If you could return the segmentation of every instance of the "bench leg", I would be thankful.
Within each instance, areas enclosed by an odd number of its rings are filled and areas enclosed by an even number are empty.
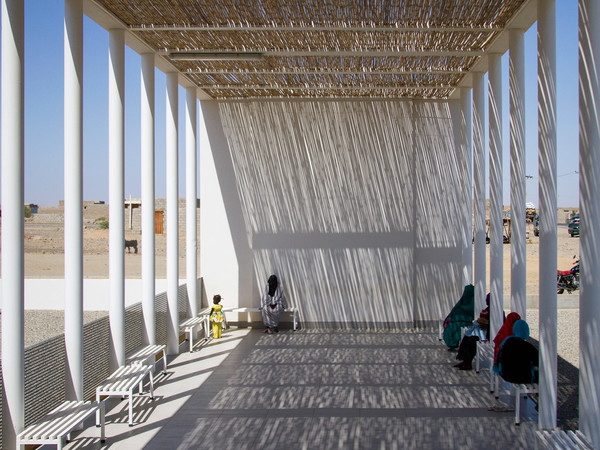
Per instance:
[[[515,395],[516,399],[515,404],[515,425],[520,425],[520,390],[519,388],[515,388]]]
[[[133,425],[133,386],[129,391],[128,396],[129,394],[129,426],[132,427]]]
[[[100,412],[98,411],[96,411],[96,425],[97,427],[100,426],[100,419],[101,421]],[[96,397],[96,402],[99,403],[100,403],[100,396],[97,392]]]
[[[297,329],[297,310],[294,310],[293,317],[293,330],[296,331]]]
[[[193,340],[194,328],[192,327],[189,332],[189,337],[190,353],[193,352]]]
[[[151,372],[149,373],[150,383],[150,396],[152,400],[154,399],[153,390],[153,373]]]
[[[167,359],[166,350],[164,349],[162,350],[163,360],[163,373],[165,373],[166,375],[167,369]]]
[[[103,443],[106,441],[105,434],[105,402],[103,401],[101,402],[100,403],[99,411],[100,417],[100,421],[101,433],[100,431],[101,437],[101,443]]]

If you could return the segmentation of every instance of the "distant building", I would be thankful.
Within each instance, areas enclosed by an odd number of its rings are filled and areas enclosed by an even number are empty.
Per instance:
[[[124,220],[125,232],[141,233],[141,199],[131,199],[124,199],[125,216]],[[157,198],[155,201],[155,230],[156,234],[162,234],[167,232],[166,216],[167,206],[166,198]],[[185,211],[186,202],[186,198],[180,198],[178,204],[179,228],[179,233],[184,236],[186,229],[185,225],[186,221],[186,209]],[[199,216],[200,200],[196,199],[196,206],[197,209],[196,214],[199,221]]]

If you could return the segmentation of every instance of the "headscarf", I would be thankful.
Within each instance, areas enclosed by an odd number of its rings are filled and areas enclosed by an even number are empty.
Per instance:
[[[458,346],[461,339],[461,328],[471,325],[474,318],[474,285],[467,285],[464,289],[463,293],[458,303],[454,306],[449,314],[444,321],[444,328],[443,337],[444,341],[448,347],[453,348]]]
[[[512,312],[508,314],[504,323],[493,340],[494,344],[494,360],[495,360],[501,344],[505,339],[513,334],[513,325],[520,319],[520,315],[516,312]]]
[[[526,321],[522,320],[518,320],[514,323],[513,328],[513,336],[515,336],[521,338],[521,339],[526,340],[529,338],[530,330],[528,325]]]
[[[271,275],[268,280],[268,287],[269,285],[268,291],[268,295],[272,297],[274,296],[278,285],[278,280],[276,276],[275,275]]]

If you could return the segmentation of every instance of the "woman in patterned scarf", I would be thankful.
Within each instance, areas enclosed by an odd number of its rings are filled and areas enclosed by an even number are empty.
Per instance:
[[[263,321],[266,328],[265,333],[271,334],[274,332],[279,332],[278,327],[281,315],[284,310],[287,306],[284,296],[282,287],[275,275],[270,275],[261,300],[261,306],[260,308]]]

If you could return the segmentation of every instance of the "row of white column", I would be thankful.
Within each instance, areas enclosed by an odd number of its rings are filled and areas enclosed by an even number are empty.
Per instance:
[[[24,21],[23,2],[18,0],[2,0],[1,108],[2,180],[2,306],[3,446],[14,448],[16,434],[24,428],[24,223],[23,219],[24,165],[23,85]],[[83,400],[83,109],[83,0],[65,0],[64,25],[64,99],[65,292],[65,342],[67,363],[66,394],[68,399]],[[110,357],[111,370],[125,364],[125,312],[124,207],[124,30],[109,30],[109,217],[112,225],[109,231],[109,315],[111,340]],[[143,341],[147,344],[155,343],[155,208],[154,77],[154,54],[143,54],[141,60],[141,110],[142,276]],[[167,190],[167,352],[175,355],[179,350],[178,328],[179,318],[178,303],[179,255],[178,226],[178,73],[167,73],[166,172]],[[197,171],[196,88],[186,88],[186,273],[190,315],[197,316]]]
[[[579,0],[580,150],[581,274],[580,309],[580,428],[596,446],[600,446],[600,288],[600,148],[600,39],[600,5],[592,0]],[[546,430],[557,426],[557,300],[556,281],[557,259],[557,180],[556,45],[556,9],[554,0],[538,1],[538,130],[540,238],[539,277],[540,331],[539,427]],[[510,155],[510,194],[512,214],[511,263],[511,309],[526,319],[526,281],[525,204],[526,200],[524,74],[524,30],[511,30],[509,37]],[[464,188],[465,193],[467,230],[471,225],[471,194],[470,161],[473,160],[474,238],[473,261],[470,257],[470,242],[465,243],[463,270],[465,284],[474,281],[476,310],[483,308],[486,285],[484,114],[484,90],[483,73],[474,73],[472,102],[470,88],[461,88],[461,139],[468,175]],[[502,118],[500,54],[490,54],[488,58],[489,99],[490,254],[491,335],[495,335],[502,323],[503,291],[502,143],[501,138]]]

